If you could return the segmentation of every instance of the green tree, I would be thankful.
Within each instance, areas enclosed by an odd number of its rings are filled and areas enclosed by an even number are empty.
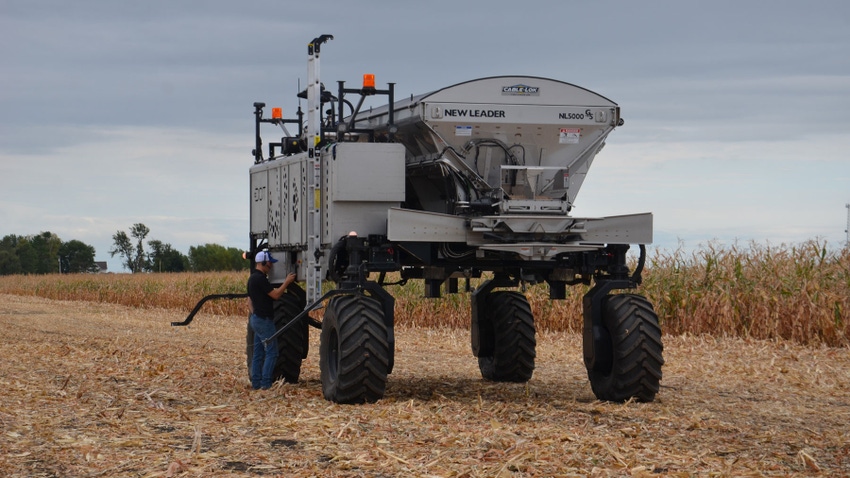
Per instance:
[[[144,249],[144,241],[150,231],[148,227],[141,223],[137,223],[132,226],[130,230],[130,234],[136,241],[136,267],[135,271],[142,271],[148,268],[148,259]]]
[[[189,250],[189,258],[192,270],[197,272],[230,270],[230,262],[226,248],[217,244],[206,244],[202,246],[191,246]]]
[[[61,264],[61,273],[89,273],[98,272],[99,268],[95,262],[95,248],[78,240],[72,240],[62,244],[58,252]]]
[[[42,232],[35,235],[26,236],[8,235],[0,239],[0,274],[4,275],[13,274],[44,274],[60,272],[96,272],[98,269],[94,260],[94,248],[76,239],[65,243],[56,234],[49,232]]]
[[[7,235],[0,240],[0,275],[5,275],[18,274],[22,272],[22,268],[17,249],[20,239],[17,235]]]
[[[21,239],[18,243],[15,249],[20,265],[20,272],[24,274],[32,274],[36,273],[37,263],[37,252],[30,241],[25,237],[21,237]]]
[[[50,232],[42,232],[36,235],[26,236],[6,236],[3,240],[3,249],[14,253],[17,257],[19,268],[15,273],[32,274],[43,274],[59,272],[58,251],[62,241],[58,236]],[[9,267],[16,268],[12,259],[6,254],[6,262]]]
[[[148,258],[144,248],[144,240],[151,230],[142,223],[138,223],[131,226],[129,236],[123,231],[118,231],[113,236],[113,247],[109,252],[112,257],[117,254],[123,257],[123,265],[133,273],[145,271],[149,269]],[[131,240],[131,237],[136,241],[135,246]]]
[[[124,231],[117,231],[113,236],[113,246],[109,251],[112,258],[117,254],[123,258],[123,266],[133,272],[137,272],[134,270],[136,262],[133,255],[133,247],[129,237]]]
[[[151,251],[149,254],[149,266],[151,271],[156,272],[181,272],[189,269],[189,259],[185,255],[174,249],[170,244],[157,240],[151,240],[147,242]]]
[[[56,234],[49,232],[42,232],[39,234],[28,237],[36,253],[35,258],[35,273],[40,274],[56,273],[59,272],[59,249],[62,245],[62,241]]]
[[[237,271],[242,270],[248,270],[250,266],[250,262],[243,257],[244,251],[230,246],[227,250],[230,257],[231,265],[231,270]]]
[[[0,249],[0,275],[9,275],[21,273],[21,265],[18,257],[14,250]]]
[[[189,250],[189,260],[193,271],[199,272],[206,271],[220,271],[243,270],[248,268],[249,263],[242,258],[242,251],[234,247],[227,248],[217,244],[204,244],[206,245],[192,246]]]

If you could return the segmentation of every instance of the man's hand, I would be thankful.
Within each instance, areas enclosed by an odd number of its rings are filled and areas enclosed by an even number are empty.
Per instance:
[[[297,276],[293,273],[289,273],[282,284],[277,288],[270,291],[268,295],[274,299],[274,300],[278,300],[285,292],[288,286],[294,282]]]

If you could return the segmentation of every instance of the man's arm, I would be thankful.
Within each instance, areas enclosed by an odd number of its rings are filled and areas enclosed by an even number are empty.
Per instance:
[[[272,290],[268,294],[272,299],[277,300],[285,293],[286,289],[289,285],[295,281],[296,275],[293,273],[289,273],[281,286]]]

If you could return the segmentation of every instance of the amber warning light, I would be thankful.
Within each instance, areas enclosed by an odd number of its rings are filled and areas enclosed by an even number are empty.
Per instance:
[[[282,119],[282,108],[280,107],[273,107],[272,110],[272,118],[275,119]]]
[[[375,75],[373,74],[364,74],[363,77],[363,88],[366,89],[374,89],[375,87]]]

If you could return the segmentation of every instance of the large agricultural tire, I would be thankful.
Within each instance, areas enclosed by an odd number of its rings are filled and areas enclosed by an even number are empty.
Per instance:
[[[523,383],[531,379],[535,365],[536,349],[535,329],[532,312],[525,296],[516,291],[498,291],[490,293],[486,299],[486,319],[491,322],[493,343],[487,349],[492,351],[492,355],[478,357],[479,367],[483,378],[490,381]]]
[[[320,372],[324,398],[333,402],[346,404],[372,403],[382,398],[385,392],[391,352],[381,302],[363,295],[346,295],[334,297],[330,300],[323,318],[320,345]]]
[[[295,325],[277,337],[278,355],[273,376],[273,382],[282,379],[288,383],[297,383],[300,375],[302,360],[307,357],[309,338],[309,326],[306,320],[302,320],[300,324]],[[306,304],[306,293],[294,282],[279,299],[274,302],[274,320],[277,331],[290,321],[304,309]],[[250,377],[253,355],[254,332],[249,323],[247,327],[246,340],[246,356],[248,373]]]
[[[601,348],[611,355],[595,361],[599,364],[595,369],[587,367],[591,388],[598,399],[607,401],[622,402],[632,398],[644,402],[652,402],[659,389],[662,376],[663,348],[658,318],[650,302],[642,296],[630,294],[606,295],[602,302],[602,324],[605,330],[605,346]]]

